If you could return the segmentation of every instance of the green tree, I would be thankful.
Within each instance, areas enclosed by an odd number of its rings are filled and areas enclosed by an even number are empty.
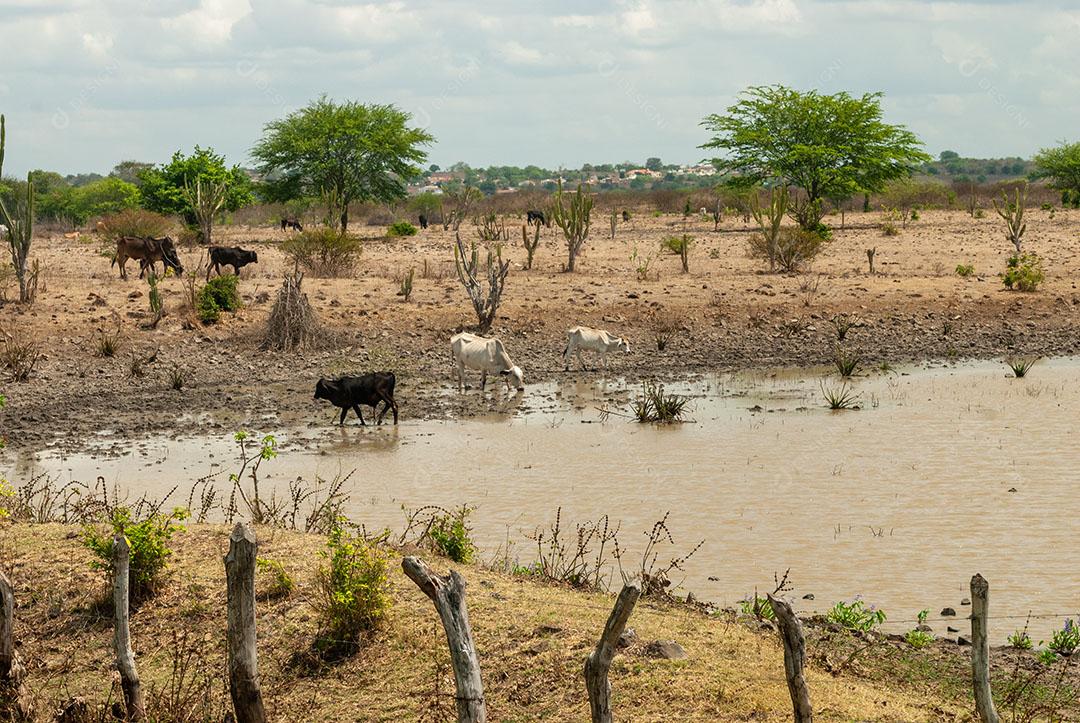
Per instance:
[[[265,126],[263,138],[250,151],[263,173],[280,173],[281,183],[309,196],[326,195],[333,199],[343,232],[347,229],[349,204],[358,201],[392,202],[406,197],[406,181],[422,174],[420,165],[428,157],[422,147],[430,144],[434,138],[423,129],[407,127],[412,116],[392,105],[365,104],[349,101],[338,104],[324,96],[307,106]]]
[[[734,185],[787,184],[804,190],[805,200],[793,206],[792,215],[804,229],[818,229],[824,212],[823,198],[847,198],[857,193],[879,192],[888,181],[911,174],[913,166],[930,160],[915,135],[902,126],[883,123],[880,92],[854,97],[844,92],[824,96],[812,90],[804,93],[780,85],[748,88],[737,103],[727,109],[727,115],[712,114],[701,123],[715,135],[700,148],[725,152],[725,156],[712,160]]]
[[[225,184],[226,190],[223,210],[234,211],[254,201],[253,185],[249,177],[239,166],[226,167],[224,156],[215,153],[212,148],[203,148],[196,146],[192,154],[185,157],[180,151],[176,152],[169,163],[161,166],[145,169],[140,172],[142,205],[149,210],[166,215],[180,215],[188,226],[194,227],[197,223],[195,210],[192,206],[186,189],[198,181],[207,184]]]
[[[1049,178],[1051,182],[1051,187],[1066,193],[1072,198],[1080,198],[1080,142],[1070,143],[1064,142],[1057,147],[1042,149],[1035,155],[1033,160],[1036,167],[1033,178]]]
[[[939,161],[946,162],[961,159],[958,153],[951,150],[944,150],[939,155]]]
[[[654,171],[659,171],[663,169],[663,164],[661,159],[657,157],[651,157],[646,160],[645,167],[647,170]]]
[[[142,181],[140,175],[145,171],[152,168],[154,164],[132,160],[125,160],[117,164],[110,173],[110,177],[116,177],[133,184],[137,186],[141,185]]]
[[[107,177],[76,187],[64,185],[51,188],[47,193],[41,195],[37,203],[37,217],[66,221],[77,227],[84,224],[91,218],[117,212],[138,206],[140,199],[139,189],[135,185],[114,177]]]

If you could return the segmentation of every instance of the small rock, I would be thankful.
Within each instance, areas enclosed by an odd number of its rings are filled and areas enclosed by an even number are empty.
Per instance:
[[[960,646],[970,646],[971,644],[970,639],[964,636],[957,636],[957,644]]]
[[[946,607],[941,610],[940,616],[945,617],[956,617],[956,610],[950,607]]]
[[[919,624],[915,629],[922,632],[933,632],[932,627],[925,624]]]
[[[672,660],[683,659],[687,657],[685,650],[676,642],[672,640],[657,640],[649,643],[645,648],[644,652],[647,657]]]
[[[971,602],[969,598],[963,598],[960,604],[963,606],[967,606],[971,605]]]
[[[951,626],[947,626],[947,632],[952,633],[958,633],[959,631],[960,630]]]
[[[802,599],[807,600],[815,600],[815,595],[812,593],[808,593],[802,597]]]

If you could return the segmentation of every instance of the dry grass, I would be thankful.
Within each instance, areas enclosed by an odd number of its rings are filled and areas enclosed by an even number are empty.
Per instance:
[[[291,596],[272,598],[264,594],[272,580],[258,579],[259,669],[273,720],[416,720],[436,709],[452,711],[452,683],[444,637],[432,605],[394,564],[391,579],[395,603],[388,625],[362,643],[362,652],[336,665],[302,671],[296,661],[305,660],[316,630],[316,614],[310,604],[323,537],[260,529],[260,557],[279,560],[298,584]],[[785,720],[791,716],[780,647],[775,638],[683,608],[642,601],[630,621],[639,641],[616,658],[611,674],[616,714],[639,720]],[[612,598],[522,580],[476,567],[465,567],[470,615],[482,664],[491,720],[584,720],[589,716],[581,668],[609,612]],[[7,525],[0,534],[4,566],[13,573],[18,601],[16,634],[30,667],[29,682],[44,710],[54,709],[57,701],[77,694],[99,703],[110,693],[111,627],[98,603],[104,593],[104,580],[88,568],[89,555],[64,525]],[[177,536],[169,580],[160,596],[142,605],[132,619],[134,645],[144,685],[164,690],[173,666],[173,631],[185,631],[203,646],[202,672],[224,671],[225,586],[222,559],[229,541],[226,527],[197,525]],[[808,679],[821,720],[914,721],[960,719],[964,706],[928,698],[925,693],[812,670]],[[652,660],[641,654],[645,642],[673,638],[687,650],[687,660]],[[446,569],[448,561],[433,560],[435,569]]]

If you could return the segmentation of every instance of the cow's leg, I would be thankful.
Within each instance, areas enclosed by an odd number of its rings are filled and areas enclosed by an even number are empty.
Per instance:
[[[603,366],[604,371],[608,371],[608,357],[606,351],[601,354],[601,359]]]
[[[210,279],[211,272],[213,268],[213,263],[211,262],[212,263],[208,263],[206,275],[206,281],[208,282]]]
[[[484,391],[486,387],[486,382],[487,372],[485,369],[483,372],[482,370],[481,381],[481,391],[483,392]]]
[[[359,418],[361,426],[367,426],[363,417],[360,404],[355,404],[352,408],[356,413]]]
[[[572,341],[567,344],[564,350],[563,358],[564,360],[564,371],[567,372],[569,371],[569,361],[573,353],[574,349],[574,345]]]
[[[349,410],[348,406],[342,407],[339,422],[339,426],[343,426],[347,415]]]
[[[117,257],[117,262],[119,266],[121,278],[125,281],[127,279],[126,268],[126,263],[127,257],[119,253]]]
[[[393,413],[394,423],[395,427],[398,423],[398,406],[392,396],[388,400]]]
[[[457,367],[457,373],[459,385],[459,394],[464,392],[464,362],[458,362]]]
[[[576,352],[579,363],[583,371],[589,371],[583,360],[583,357],[581,353],[581,349],[579,347]]]

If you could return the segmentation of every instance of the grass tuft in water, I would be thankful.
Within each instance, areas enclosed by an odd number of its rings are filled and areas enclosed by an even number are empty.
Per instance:
[[[850,388],[846,381],[838,387],[830,386],[823,380],[820,385],[822,394],[829,409],[835,410],[858,409],[858,402],[860,395]]]
[[[1006,363],[1013,373],[1016,378],[1023,378],[1034,365],[1038,361],[1038,357],[1032,357],[1028,358],[1012,358],[1006,359]]]

